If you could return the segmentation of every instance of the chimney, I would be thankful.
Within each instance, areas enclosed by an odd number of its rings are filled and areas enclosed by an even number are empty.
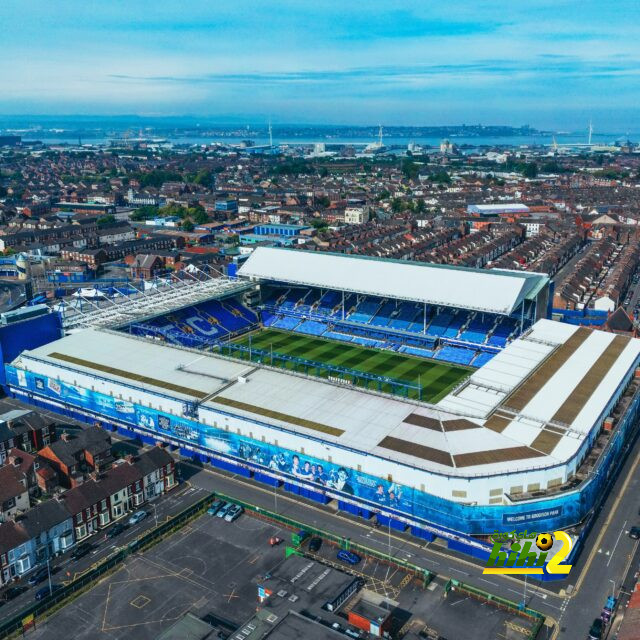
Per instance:
[[[65,431],[64,430],[60,437],[61,440],[65,442],[69,442],[70,438],[70,435]]]

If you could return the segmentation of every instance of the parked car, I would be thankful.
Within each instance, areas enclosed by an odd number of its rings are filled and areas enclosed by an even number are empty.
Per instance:
[[[315,553],[319,551],[322,545],[322,539],[318,537],[315,537],[310,540],[309,545],[309,550]]]
[[[114,538],[116,537],[126,530],[125,524],[118,522],[111,527],[107,533],[108,538]]]
[[[604,621],[600,618],[596,618],[598,619],[594,619],[589,631],[589,640],[599,640],[602,638],[602,634],[604,629]]]
[[[207,510],[207,514],[211,516],[215,516],[223,506],[226,503],[222,500],[218,499],[216,499]]]
[[[224,502],[224,503],[220,508],[217,513],[216,516],[220,518],[224,518],[233,505],[233,503],[229,502]]]
[[[87,555],[92,551],[93,547],[91,543],[86,542],[81,544],[74,549],[71,554],[71,558],[76,561],[83,557]]]
[[[12,586],[5,590],[0,596],[1,599],[5,602],[12,600],[17,597],[23,593],[27,590],[27,586]]]
[[[232,522],[236,520],[244,512],[244,508],[241,505],[233,504],[224,517],[224,520],[228,522]]]
[[[147,512],[143,510],[139,510],[132,514],[128,521],[128,526],[133,526],[137,524],[143,520],[147,517]]]
[[[640,526],[635,526],[630,529],[629,534],[630,538],[635,539],[635,540],[640,539]]]
[[[37,570],[29,576],[28,580],[28,584],[31,586],[37,585],[47,579],[49,575],[49,571],[47,567],[42,567]]]
[[[358,564],[361,560],[361,557],[357,554],[353,552],[342,549],[337,552],[337,559],[347,564],[354,565]]]
[[[50,589],[48,585],[38,590],[35,595],[35,599],[39,601],[49,596],[49,595],[53,595],[58,591],[64,588],[63,585],[57,584],[52,584]]]
[[[273,536],[269,538],[269,543],[272,547],[280,545],[284,540],[282,538],[275,536]]]

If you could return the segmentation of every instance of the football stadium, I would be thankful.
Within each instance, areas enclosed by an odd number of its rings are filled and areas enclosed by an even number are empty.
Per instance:
[[[485,537],[497,530],[557,530],[586,524],[608,488],[638,430],[640,339],[548,320],[551,285],[547,275],[499,270],[480,270],[282,249],[256,248],[233,278],[197,281],[144,300],[132,297],[65,319],[65,337],[28,344],[19,354],[5,355],[4,390],[24,401],[152,443],[160,441],[206,463],[322,504],[331,502],[341,510],[424,539],[443,538],[451,548],[483,557],[489,552]]]

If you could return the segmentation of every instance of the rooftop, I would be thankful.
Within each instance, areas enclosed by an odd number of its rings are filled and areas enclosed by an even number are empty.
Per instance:
[[[357,450],[433,472],[459,476],[509,472],[560,464],[570,459],[595,427],[640,358],[640,340],[541,319],[530,332],[513,342],[436,405],[390,397],[258,365],[252,365],[206,353],[168,346],[110,331],[86,330],[23,354],[14,363],[34,371],[48,371],[53,363],[60,380],[73,384],[79,371],[91,374],[97,391],[110,392],[109,382],[122,383],[183,400],[200,402],[202,419],[215,420],[214,410],[246,417],[267,426],[299,434],[307,438]]]
[[[484,270],[425,263],[368,258],[339,254],[309,252],[259,246],[249,257],[238,271],[240,276],[281,282],[291,284],[318,287],[445,306],[480,310],[498,314],[511,314],[527,296],[536,293],[541,285],[549,281],[546,275],[533,273],[499,270]]]

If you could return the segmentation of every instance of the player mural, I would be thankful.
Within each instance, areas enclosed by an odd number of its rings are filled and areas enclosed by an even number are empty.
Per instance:
[[[165,435],[181,442],[199,447],[205,452],[217,453],[237,464],[243,464],[256,471],[270,471],[285,481],[303,483],[307,488],[344,496],[344,500],[353,499],[371,512],[378,508],[393,517],[410,516],[420,521],[466,533],[485,533],[504,529],[522,531],[533,526],[539,531],[553,531],[570,526],[582,520],[588,512],[616,460],[616,450],[606,458],[599,473],[580,490],[517,505],[470,505],[435,496],[423,491],[322,459],[285,449],[274,444],[258,441],[184,417],[166,413],[95,391],[76,387],[65,382],[6,365],[7,383],[31,403],[38,396],[53,410],[60,411],[60,406],[73,407],[90,413],[91,419],[108,423],[110,419],[119,424],[143,429],[151,434]],[[637,403],[627,416],[628,420],[618,426],[619,435],[635,418],[639,410]],[[620,437],[617,444],[622,445],[624,439]]]

